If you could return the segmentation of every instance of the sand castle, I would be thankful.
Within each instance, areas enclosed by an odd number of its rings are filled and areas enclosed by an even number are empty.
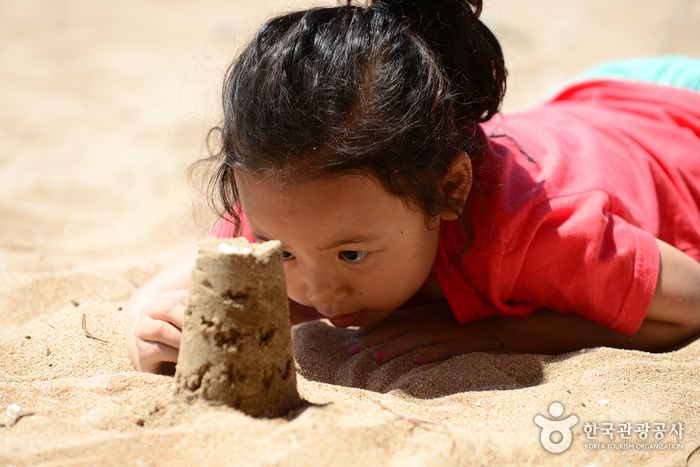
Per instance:
[[[275,417],[283,415],[299,405],[291,335],[291,328],[282,260],[281,245],[277,240],[253,245],[244,238],[211,241],[201,244],[191,280],[176,374],[176,392],[190,398],[201,398],[216,403],[222,403],[238,409],[254,417]]]

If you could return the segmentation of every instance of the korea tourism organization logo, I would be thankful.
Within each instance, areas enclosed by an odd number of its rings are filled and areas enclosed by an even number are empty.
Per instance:
[[[540,415],[537,415],[534,420],[536,425],[541,427],[540,441],[543,447],[551,453],[562,453],[570,447],[573,439],[572,432],[572,427],[578,423],[579,419],[577,415],[572,415],[562,420],[551,420]],[[556,419],[562,416],[564,412],[564,408],[562,404],[558,402],[553,402],[548,409],[549,414]],[[559,435],[559,442],[553,442],[552,438],[555,433]]]
[[[576,429],[581,430],[585,443],[583,448],[592,450],[683,450],[683,441],[685,427],[679,422],[655,421],[617,422],[607,421],[585,421]],[[565,415],[565,407],[559,402],[552,402],[548,408],[549,418],[539,414],[534,417],[534,422],[540,429],[540,442],[544,449],[553,454],[559,454],[565,452],[573,444],[575,429],[581,419],[575,414]]]

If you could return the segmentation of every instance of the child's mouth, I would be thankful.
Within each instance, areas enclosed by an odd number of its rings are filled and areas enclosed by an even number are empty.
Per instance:
[[[335,326],[341,328],[345,328],[350,326],[355,323],[362,313],[360,312],[356,312],[341,316],[337,318],[329,319],[330,322]]]

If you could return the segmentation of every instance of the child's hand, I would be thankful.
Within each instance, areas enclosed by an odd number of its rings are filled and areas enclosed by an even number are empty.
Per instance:
[[[143,305],[133,331],[138,357],[140,371],[155,373],[168,373],[167,369],[177,362],[181,338],[181,332],[188,293],[187,289],[166,292],[157,299]]]
[[[393,340],[374,354],[373,358],[380,363],[384,363],[398,356],[420,347],[430,346],[431,347],[413,362],[417,364],[424,364],[445,359],[468,352],[500,350],[502,346],[497,336],[496,328],[492,327],[488,319],[459,326],[446,301],[417,308],[393,313],[380,322],[356,331],[356,335],[365,337],[347,352],[353,355],[364,349],[388,340]]]

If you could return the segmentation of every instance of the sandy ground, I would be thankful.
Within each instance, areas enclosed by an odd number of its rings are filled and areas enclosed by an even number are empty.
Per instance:
[[[121,307],[138,286],[207,232],[213,220],[186,182],[186,166],[203,154],[204,135],[219,117],[218,92],[224,69],[251,31],[273,13],[313,5],[302,1],[79,1],[0,0],[0,465],[582,465],[682,465],[700,463],[691,453],[700,445],[700,341],[673,353],[657,354],[601,348],[560,356],[472,354],[420,368],[412,366],[409,355],[380,367],[369,358],[370,350],[349,358],[344,352],[353,337],[321,322],[298,326],[294,333],[300,395],[309,404],[285,419],[257,420],[230,409],[181,404],[172,397],[173,378],[134,373],[123,346]],[[486,2],[485,19],[504,44],[510,75],[506,112],[531,105],[552,86],[600,60],[658,53],[682,53],[700,56],[700,1],[499,0]],[[571,448],[558,456],[543,449],[535,416],[544,415],[555,400],[578,419]],[[619,426],[628,423],[666,423],[661,439],[620,438]],[[612,440],[600,430],[590,440],[582,427],[594,424],[601,430],[606,422],[615,424]],[[680,444],[680,449],[649,449],[648,443]],[[682,437],[669,429],[683,425]]]

